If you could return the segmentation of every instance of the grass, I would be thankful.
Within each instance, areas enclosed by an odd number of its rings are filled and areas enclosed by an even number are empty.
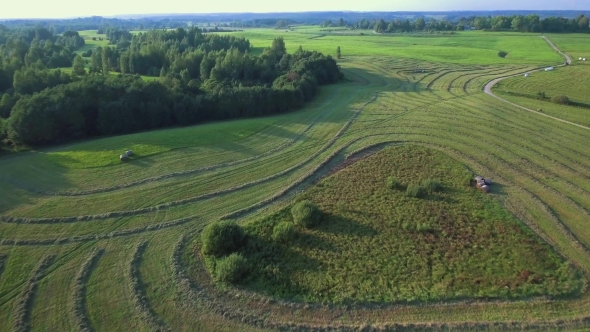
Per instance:
[[[453,35],[407,34],[392,34],[376,35],[371,31],[355,32],[355,35],[344,35],[323,30],[300,28],[294,32],[286,32],[282,30],[258,29],[250,29],[244,32],[235,32],[231,34],[248,38],[255,50],[260,51],[269,46],[273,39],[280,36],[284,38],[288,52],[295,51],[300,45],[305,49],[314,49],[335,57],[337,47],[341,46],[343,57],[360,56],[392,56],[447,63],[480,64],[513,64],[550,63],[559,62],[561,58],[556,54],[548,52],[544,41],[536,35],[532,34],[528,35],[502,34],[479,32],[460,32]],[[498,51],[505,51],[509,53],[506,58],[498,57]]]
[[[546,299],[529,298],[517,301],[458,302],[453,305],[432,304],[342,308],[268,301],[256,293],[216,288],[200,261],[194,257],[191,245],[177,246],[181,239],[192,241],[207,224],[231,216],[239,222],[267,217],[292,204],[293,198],[320,177],[362,158],[365,149],[385,144],[423,146],[446,154],[476,173],[494,178],[493,193],[485,198],[504,207],[587,278],[590,271],[590,232],[587,226],[590,215],[590,157],[587,131],[518,109],[484,94],[481,87],[496,77],[519,73],[563,61],[536,35],[469,33],[450,35],[346,35],[351,31],[302,30],[291,32],[255,29],[244,31],[259,52],[276,36],[284,35],[289,49],[302,47],[335,53],[336,46],[341,46],[345,59],[338,61],[351,82],[322,88],[321,93],[302,111],[261,119],[248,119],[99,139],[0,157],[0,214],[5,217],[20,218],[31,223],[0,222],[0,255],[5,257],[0,278],[0,330],[11,330],[14,320],[11,315],[38,263],[49,254],[57,256],[38,284],[29,316],[32,330],[75,330],[79,319],[74,309],[80,302],[71,295],[81,290],[77,279],[96,248],[105,250],[86,277],[84,311],[90,325],[97,330],[148,330],[154,327],[144,318],[143,304],[170,330],[210,330],[311,329],[329,326],[349,327],[412,324],[417,328],[474,328],[511,329],[507,322],[517,322],[519,327],[544,330],[573,330],[581,328],[590,309],[590,298],[585,288],[576,296]],[[584,53],[586,36],[558,35],[548,37],[571,55]],[[575,121],[586,121],[581,108],[545,103],[543,112]],[[399,230],[423,238],[437,233],[437,229],[422,219]],[[444,191],[411,201],[410,205],[430,203],[429,196],[454,195],[442,174],[417,179],[415,185],[428,178],[441,180]],[[129,273],[135,247],[148,240],[132,277]],[[405,189],[387,190],[386,175],[377,184],[379,190],[404,200]],[[122,165],[116,157],[127,148],[137,153],[136,159]],[[585,96],[582,83],[564,94],[573,99]],[[86,215],[104,215],[119,211],[132,211],[127,215],[114,214],[93,220],[77,219]],[[534,99],[505,96],[527,107]],[[423,289],[409,289],[404,294],[429,297]],[[510,53],[504,60],[496,55],[500,49]],[[321,231],[322,223],[302,235]],[[291,241],[302,241],[298,230]],[[548,74],[560,76],[565,67]],[[51,222],[66,217],[75,217],[70,221]],[[136,280],[141,287],[134,289],[130,280]],[[394,175],[405,185],[403,176]],[[576,63],[570,70],[584,66]]]
[[[559,68],[550,72],[541,72],[531,73],[529,77],[520,76],[503,80],[494,88],[494,92],[499,94],[505,99],[535,110],[542,109],[544,113],[571,121],[586,126],[590,125],[590,97],[586,92],[587,88],[590,83],[590,66],[577,64],[571,66]],[[562,105],[556,105],[550,101],[551,99],[559,96],[567,96],[573,103],[570,107]],[[538,100],[538,92],[544,92],[546,97],[544,100]]]
[[[300,229],[297,238],[283,245],[272,242],[273,228],[283,222],[294,222],[288,207],[260,220],[244,223],[249,245],[240,252],[251,265],[249,276],[243,283],[245,287],[277,298],[315,302],[379,302],[443,300],[468,297],[509,298],[577,293],[581,286],[580,280],[561,258],[524,227],[493,198],[465,185],[465,180],[472,174],[465,167],[438,151],[411,145],[382,151],[347,168],[317,184],[297,199],[306,199],[317,204],[324,216],[318,226],[310,230]],[[438,187],[422,199],[406,198],[402,192],[388,190],[381,184],[390,175],[396,176],[403,183],[417,183],[424,179],[439,178],[448,190],[442,191]],[[427,180],[430,185],[437,181]]]

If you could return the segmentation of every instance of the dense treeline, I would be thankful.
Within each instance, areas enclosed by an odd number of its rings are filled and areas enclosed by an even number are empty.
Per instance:
[[[6,139],[15,144],[37,145],[50,144],[100,135],[112,135],[176,125],[189,125],[207,121],[282,113],[300,107],[315,95],[319,85],[333,83],[341,79],[341,74],[335,60],[320,53],[305,51],[300,47],[294,54],[287,54],[283,38],[278,38],[259,56],[248,55],[249,41],[235,37],[203,34],[196,27],[189,30],[153,31],[133,36],[127,49],[106,46],[92,54],[91,73],[87,74],[82,70],[79,75],[71,75],[39,66],[23,68],[22,74],[15,74],[14,88],[0,98],[0,139]],[[155,72],[160,75],[160,80],[146,82],[138,74]],[[128,36],[111,32],[111,42],[117,45]],[[17,83],[17,76],[31,75],[30,84]],[[119,71],[126,74],[107,75],[111,71]]]
[[[446,20],[427,19],[420,17],[412,21],[408,20],[396,19],[388,22],[383,19],[378,20],[374,19],[370,21],[363,19],[352,24],[347,24],[342,18],[334,23],[330,20],[326,20],[321,25],[325,27],[338,27],[347,26],[358,29],[372,29],[376,32],[381,33],[392,33],[422,31],[450,31],[470,29],[494,31],[544,32],[551,33],[569,32],[570,33],[590,33],[590,25],[589,18],[584,15],[580,15],[576,18],[569,19],[561,17],[549,17],[542,19],[537,14],[533,14],[526,16],[515,15],[513,16],[479,16],[463,17],[454,21]]]
[[[67,31],[58,37],[43,27],[29,30],[11,30],[0,25],[0,93],[9,90],[22,94],[28,94],[40,91],[45,88],[69,82],[69,76],[57,71],[50,71],[50,68],[71,67],[75,56],[74,50],[84,45],[84,41],[76,31]],[[0,104],[0,117],[3,116],[2,104]]]

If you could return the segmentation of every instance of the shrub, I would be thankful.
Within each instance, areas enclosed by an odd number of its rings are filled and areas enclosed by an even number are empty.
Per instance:
[[[311,228],[319,222],[321,215],[321,211],[312,203],[308,201],[301,201],[293,206],[291,210],[292,217],[295,224],[302,226],[306,228]]]
[[[292,240],[295,235],[295,228],[292,223],[285,222],[281,222],[275,226],[273,230],[272,239],[277,242],[287,242],[291,240]]]
[[[568,97],[566,96],[555,96],[551,98],[551,102],[556,104],[565,105],[569,105],[570,103],[570,101]]]
[[[546,95],[545,92],[540,91],[538,92],[537,93],[537,99],[541,100],[545,100],[546,99]]]
[[[238,283],[242,281],[248,273],[249,267],[248,262],[241,254],[234,253],[226,257],[225,257],[217,261],[215,269],[215,280],[220,282],[231,283]]]
[[[499,57],[504,58],[508,55],[508,53],[504,51],[499,51],[498,54]]]
[[[395,177],[391,176],[387,178],[386,183],[386,187],[389,189],[394,189],[402,187],[400,181]]]
[[[441,182],[437,179],[426,179],[422,181],[422,187],[426,190],[430,192],[437,192],[442,191],[443,187]]]
[[[202,245],[202,252],[205,254],[221,255],[228,254],[237,250],[245,244],[245,235],[243,229],[234,222],[228,221],[220,221],[208,225],[204,229],[201,235]]]
[[[424,197],[425,193],[425,192],[424,188],[418,185],[409,185],[407,188],[406,192],[406,196],[409,197],[416,198],[420,198]]]

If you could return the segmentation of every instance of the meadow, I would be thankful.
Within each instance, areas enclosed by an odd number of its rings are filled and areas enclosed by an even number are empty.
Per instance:
[[[465,330],[582,330],[587,327],[590,302],[586,284],[590,273],[590,178],[590,153],[587,146],[590,131],[529,112],[487,95],[481,90],[490,80],[564,62],[539,36],[472,32],[446,36],[348,36],[328,35],[313,39],[307,32],[266,30],[235,32],[249,37],[257,48],[269,44],[273,37],[283,35],[289,51],[299,46],[332,53],[341,45],[344,58],[338,61],[349,81],[322,88],[321,93],[302,110],[274,117],[214,123],[105,138],[0,157],[0,330],[68,331],[73,330],[118,331],[184,330],[227,331],[354,329]],[[439,301],[390,305],[344,305],[319,303],[314,300],[338,301],[335,297],[311,298],[312,303],[270,299],[255,287],[246,290],[214,286],[195,253],[193,242],[205,226],[225,218],[247,225],[278,213],[298,199],[321,193],[313,184],[362,155],[392,144],[412,150],[429,151],[455,168],[492,177],[497,189],[488,196],[456,203],[474,209],[485,201],[504,213],[506,224],[518,225],[514,238],[524,234],[537,237],[521,245],[509,241],[500,262],[514,262],[512,267],[554,262],[580,272],[580,286],[566,296],[553,296],[546,288],[514,298],[507,297],[468,299],[442,292]],[[556,45],[575,55],[583,36],[548,36]],[[326,179],[326,183],[349,172],[376,173],[359,162]],[[120,163],[117,156],[128,148],[138,152],[129,162]],[[425,290],[416,289],[402,296],[391,293],[389,300],[407,299]],[[527,249],[538,245],[547,256],[529,256]],[[394,158],[384,172],[404,163]],[[375,298],[377,291],[373,290],[357,300]],[[502,49],[510,54],[504,59],[496,55]],[[478,296],[473,285],[466,297]],[[561,106],[555,105],[555,112],[565,113]],[[528,258],[550,257],[543,262]],[[358,203],[361,197],[347,196]],[[412,212],[413,219],[424,215]],[[556,271],[556,263],[546,271]]]
[[[244,223],[247,242],[238,252],[245,258],[250,268],[240,285],[245,289],[255,291],[271,297],[296,301],[335,303],[377,303],[446,300],[466,298],[514,298],[544,295],[570,295],[580,290],[581,284],[574,271],[554,252],[503,208],[498,201],[476,189],[470,181],[475,176],[466,167],[437,150],[411,145],[404,145],[381,151],[358,161],[315,185],[298,197],[296,201],[309,201],[317,206],[321,214],[320,222],[312,228],[299,227],[288,237],[274,237],[278,225],[293,224],[292,208],[298,203],[291,204],[266,217]],[[429,181],[438,185],[425,186],[424,197],[408,197],[406,188]],[[215,267],[225,258],[205,255],[210,274],[215,274]],[[194,246],[198,253],[202,243],[198,237]],[[387,181],[392,177],[396,180],[388,188]]]

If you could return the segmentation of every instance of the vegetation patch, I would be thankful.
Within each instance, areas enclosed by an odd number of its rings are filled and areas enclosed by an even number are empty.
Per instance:
[[[445,300],[477,297],[509,299],[548,294],[556,296],[574,293],[582,288],[582,283],[576,271],[501,206],[493,196],[487,196],[467,185],[465,179],[473,175],[464,166],[440,152],[423,147],[403,146],[384,150],[360,161],[325,179],[299,197],[298,202],[262,219],[252,220],[243,226],[249,242],[232,259],[206,256],[206,264],[216,280],[220,280],[219,265],[230,271],[242,271],[233,267],[243,260],[248,262],[248,274],[240,274],[242,286],[275,298],[312,302],[345,303]],[[391,176],[403,183],[422,183],[407,188],[422,188],[421,200],[383,185]],[[298,235],[288,241],[275,241],[277,230],[290,223],[297,228]],[[307,218],[314,209],[321,212],[321,222],[312,228],[294,221]]]
[[[551,102],[552,102],[556,104],[565,105],[569,105],[570,103],[570,99],[566,96],[555,96],[551,98]]]

